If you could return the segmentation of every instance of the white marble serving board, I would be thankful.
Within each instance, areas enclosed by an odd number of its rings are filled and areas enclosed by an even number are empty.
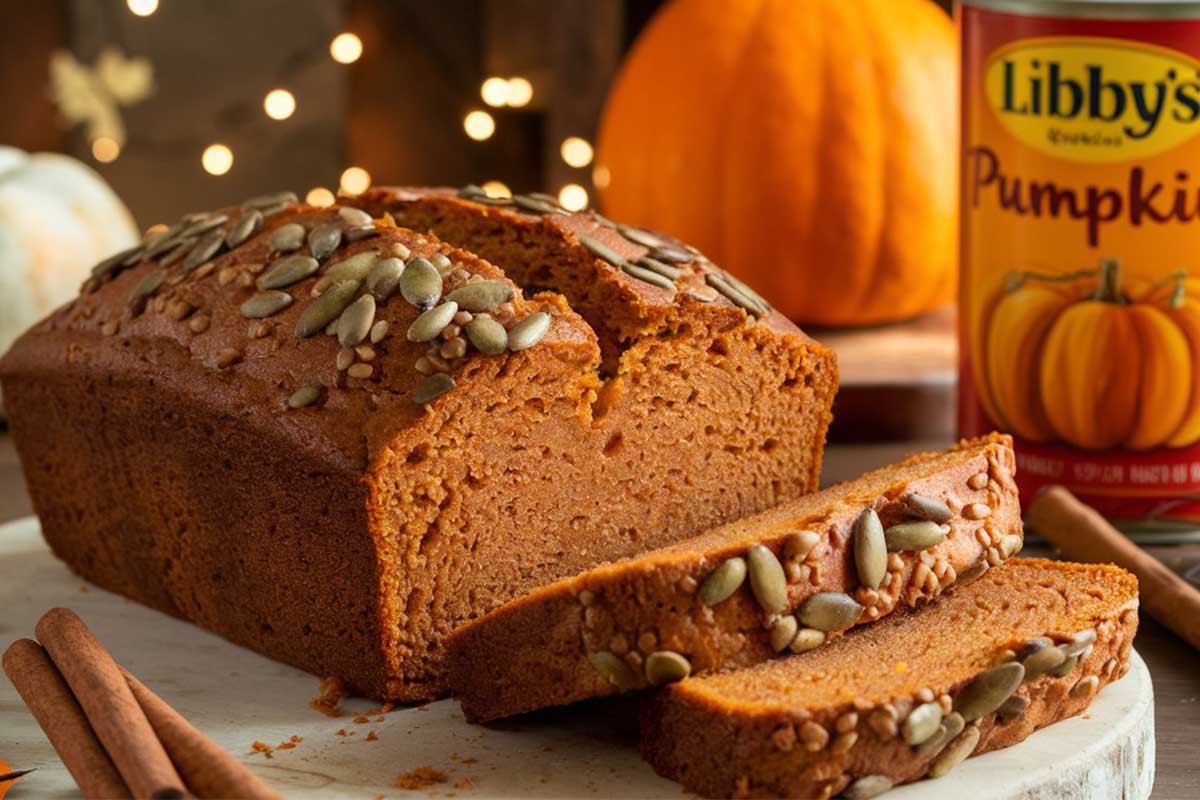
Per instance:
[[[349,714],[330,719],[307,707],[317,692],[317,678],[228,643],[217,636],[84,583],[51,555],[40,536],[36,520],[26,519],[0,527],[0,651],[17,637],[31,635],[38,616],[52,605],[73,607],[122,663],[219,744],[238,756],[289,798],[402,798],[427,797],[500,798],[632,797],[677,799],[684,795],[678,785],[658,777],[637,755],[634,700],[599,701],[527,716],[499,727],[467,725],[453,701],[395,710],[382,720],[356,725],[353,713],[375,704],[348,700]],[[1150,675],[1136,653],[1128,676],[1105,690],[1083,716],[1066,720],[1010,749],[968,760],[946,778],[903,786],[886,795],[890,800],[1043,798],[1091,800],[1138,800],[1149,796],[1154,772],[1153,704]],[[38,769],[14,786],[7,800],[77,797],[73,782],[9,682],[0,674],[0,756],[18,768]],[[392,786],[397,775],[425,765],[445,773],[445,781],[414,792]],[[274,746],[293,736],[304,737],[293,750],[276,750],[270,759],[251,750],[255,739]]]

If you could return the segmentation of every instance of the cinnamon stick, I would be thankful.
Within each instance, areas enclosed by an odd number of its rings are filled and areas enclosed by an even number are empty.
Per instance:
[[[1065,487],[1051,486],[1040,493],[1026,511],[1026,522],[1041,536],[1052,543],[1065,556],[1074,560],[1097,563],[1114,563],[1132,572],[1138,577],[1141,604],[1150,615],[1195,647],[1200,649],[1200,591],[1190,585],[1168,567],[1138,546],[1115,528],[1096,511],[1079,500]]]
[[[199,798],[245,798],[249,800],[282,800],[282,796],[267,785],[240,761],[206,737],[168,704],[126,670],[120,669],[154,730],[191,791]]]
[[[112,657],[75,613],[66,608],[52,608],[37,623],[36,634],[64,678],[86,715],[95,733],[135,797],[162,800],[185,797],[184,784]]]
[[[18,639],[9,646],[3,656],[3,669],[68,770],[85,798],[129,798],[131,793],[92,729],[85,714],[60,673],[42,647],[32,639]]]

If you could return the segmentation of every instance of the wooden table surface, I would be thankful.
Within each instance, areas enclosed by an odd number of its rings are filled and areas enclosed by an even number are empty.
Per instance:
[[[1153,800],[1194,800],[1200,797],[1200,654],[1144,614],[1135,645],[1149,665],[1154,685],[1157,749],[1157,771]],[[946,441],[925,441],[878,445],[833,445],[826,449],[825,483],[849,478],[865,470],[892,462],[910,452],[943,447]],[[31,510],[11,438],[0,432],[0,523],[30,514]],[[1200,545],[1175,548],[1153,548],[1158,556],[1177,569],[1181,563],[1200,561]],[[1047,555],[1045,551],[1030,543],[1022,552],[1026,555]]]

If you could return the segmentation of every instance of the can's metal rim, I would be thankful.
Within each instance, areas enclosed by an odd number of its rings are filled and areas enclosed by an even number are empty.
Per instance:
[[[957,4],[987,10],[1038,16],[1086,18],[1094,19],[1153,19],[1176,18],[1200,18],[1200,1],[1196,0],[956,0]]]

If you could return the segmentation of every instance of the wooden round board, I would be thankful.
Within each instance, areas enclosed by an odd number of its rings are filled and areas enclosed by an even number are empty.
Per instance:
[[[464,798],[634,797],[679,799],[680,786],[658,777],[637,755],[636,699],[597,701],[531,715],[492,728],[468,725],[452,701],[355,718],[375,703],[347,700],[345,715],[331,719],[307,707],[317,692],[317,678],[243,649],[205,631],[84,583],[53,557],[41,539],[36,520],[29,518],[0,527],[0,651],[16,638],[31,635],[39,614],[58,604],[78,611],[117,659],[224,748],[237,755],[289,798],[459,797]],[[1151,677],[1135,652],[1128,676],[1103,691],[1085,715],[1060,722],[1012,748],[970,759],[945,778],[901,787],[886,795],[890,800],[1075,798],[1091,800],[1136,800],[1149,797],[1155,769]],[[7,679],[0,678],[0,755],[19,769],[37,768],[13,788],[7,800],[76,796],[73,782]],[[274,747],[299,736],[291,749],[275,749],[269,756],[253,750],[255,740]],[[412,791],[395,786],[398,777]]]

